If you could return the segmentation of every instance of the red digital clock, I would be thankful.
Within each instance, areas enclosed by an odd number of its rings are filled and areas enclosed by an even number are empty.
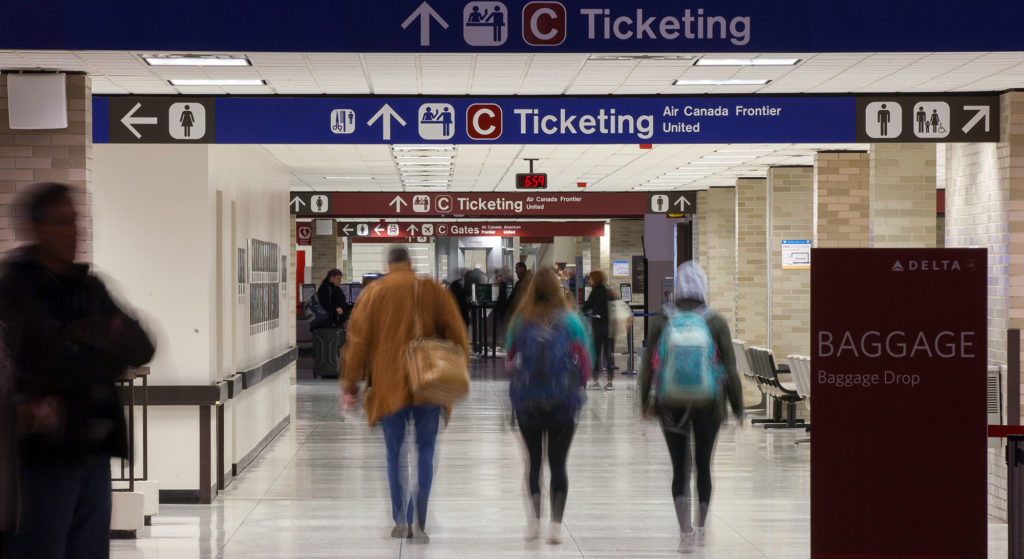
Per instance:
[[[547,177],[546,173],[516,173],[516,189],[547,189]]]

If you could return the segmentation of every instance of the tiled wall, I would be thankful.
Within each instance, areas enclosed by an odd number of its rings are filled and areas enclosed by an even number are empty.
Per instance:
[[[734,336],[745,341],[751,346],[766,346],[768,342],[767,319],[767,224],[767,180],[760,178],[742,178],[737,180],[736,197],[736,251],[737,263],[736,286],[736,309],[737,317]]]
[[[78,254],[80,260],[91,261],[93,253],[93,236],[90,187],[92,152],[92,111],[90,79],[84,75],[67,75],[68,125],[67,129],[47,130],[10,130],[9,123],[7,89],[7,74],[0,75],[0,250],[5,252],[24,241],[16,238],[12,222],[9,218],[8,208],[17,194],[27,186],[37,182],[50,181],[65,183],[76,189],[75,203],[79,216],[80,232]]]
[[[814,241],[817,248],[865,248],[869,247],[870,157],[867,152],[820,152],[815,155],[814,178],[814,191],[816,228]]]
[[[725,317],[731,329],[735,331],[736,323],[736,187],[715,188],[708,189],[704,206],[699,205],[700,217],[706,225],[704,229],[707,250],[707,254],[701,262],[708,277],[709,303],[721,316]]]
[[[610,256],[609,267],[605,270],[609,280],[609,286],[615,293],[619,293],[619,286],[623,283],[632,283],[632,256],[637,255],[641,256],[644,254],[642,242],[642,236],[644,232],[644,220],[612,219],[610,223]],[[610,267],[613,261],[629,261],[631,277],[617,278],[612,275]],[[635,343],[638,349],[644,336],[644,326],[642,318],[634,321],[634,336]],[[644,305],[645,295],[636,293],[636,286],[633,286],[632,300],[631,305]],[[625,340],[616,340],[616,350],[625,351]],[[621,368],[625,365],[616,363]]]
[[[926,248],[935,246],[936,188],[936,148],[934,144],[872,144],[870,156],[870,224],[871,246],[879,248]]]
[[[1024,115],[1024,93],[1009,93],[1001,96],[1001,141],[997,144],[947,144],[946,149],[946,183],[945,244],[950,247],[981,246],[988,249],[988,285],[989,360],[991,365],[1006,366],[1006,328],[1020,328],[1024,323],[1024,291],[1016,280],[1024,274],[1024,266],[1018,263],[1024,260],[1024,186],[1024,167],[1019,162],[1024,155],[1024,126],[1019,115]],[[989,450],[989,513],[999,518],[1006,519],[1006,466],[1002,450]]]
[[[783,240],[811,240],[813,233],[813,186],[814,170],[811,166],[799,167],[777,167],[769,169],[768,180],[771,211],[770,218],[771,260],[770,265],[771,289],[769,294],[771,310],[770,333],[771,346],[780,360],[791,354],[809,355],[810,345],[810,269],[782,269],[781,246]]]
[[[314,228],[311,241],[312,253],[311,272],[313,277],[306,281],[319,285],[326,275],[327,271],[333,268],[337,268],[339,263],[338,256],[338,243],[336,234],[324,235],[318,235],[316,229],[316,221],[314,221]]]

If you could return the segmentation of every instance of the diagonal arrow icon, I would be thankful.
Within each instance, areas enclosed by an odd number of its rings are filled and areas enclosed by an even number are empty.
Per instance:
[[[963,107],[965,111],[976,111],[975,115],[961,128],[964,133],[968,133],[984,118],[984,132],[990,132],[990,115],[991,113],[989,105],[966,105]]]
[[[146,124],[157,124],[158,120],[157,117],[137,117],[133,116],[141,107],[141,103],[136,103],[129,111],[129,112],[122,117],[121,122],[137,139],[141,139],[141,133],[132,125],[139,124],[139,125]]]
[[[383,140],[391,140],[391,119],[394,118],[401,126],[405,126],[406,122],[401,118],[399,114],[386,103],[383,107],[376,112],[367,123],[368,126],[372,126],[378,119],[382,119],[382,136]]]
[[[401,25],[401,29],[407,29],[418,17],[420,20],[420,46],[430,46],[430,22],[431,18],[435,19],[444,29],[448,29],[449,25],[425,0]]]

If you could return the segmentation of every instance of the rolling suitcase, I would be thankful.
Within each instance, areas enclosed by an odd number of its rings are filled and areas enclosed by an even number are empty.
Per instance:
[[[339,367],[340,352],[344,342],[345,329],[327,328],[321,328],[313,331],[313,357],[314,361],[313,370],[314,377],[338,378],[340,372]]]

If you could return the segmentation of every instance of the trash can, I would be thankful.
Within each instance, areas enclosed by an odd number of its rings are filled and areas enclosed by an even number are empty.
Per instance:
[[[345,330],[338,328],[320,328],[313,331],[313,377],[337,378],[340,373],[339,363],[341,349],[344,343]]]

